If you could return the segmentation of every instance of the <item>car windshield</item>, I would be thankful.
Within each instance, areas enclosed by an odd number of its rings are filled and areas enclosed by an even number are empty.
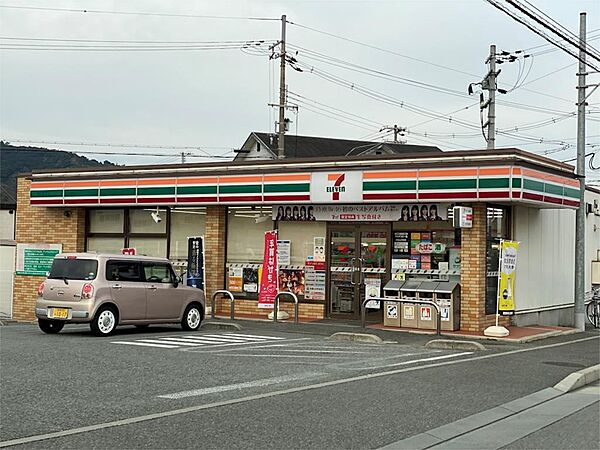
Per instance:
[[[78,259],[55,259],[52,264],[51,270],[48,278],[53,279],[85,280],[92,280],[96,278],[98,264],[98,260]]]

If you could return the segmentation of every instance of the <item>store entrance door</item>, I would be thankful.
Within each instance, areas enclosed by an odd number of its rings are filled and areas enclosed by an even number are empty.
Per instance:
[[[368,291],[371,296],[382,296],[383,287],[389,278],[388,262],[390,248],[389,244],[390,230],[387,225],[331,225],[328,230],[329,254],[329,286],[328,293],[330,317],[356,319],[360,319],[360,307]],[[367,320],[380,321],[382,316],[381,311],[368,309]]]

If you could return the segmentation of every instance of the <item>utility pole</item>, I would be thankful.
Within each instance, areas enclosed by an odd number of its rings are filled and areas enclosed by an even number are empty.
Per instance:
[[[580,44],[578,74],[578,99],[577,103],[578,111],[577,136],[577,154],[576,175],[579,180],[580,186],[580,191],[579,206],[576,212],[575,257],[574,326],[581,331],[585,330],[584,298],[585,288],[585,116],[586,94],[586,55],[585,51],[586,45],[586,13],[580,13]]]
[[[185,152],[181,152],[181,163],[184,164],[185,164],[185,156],[186,156]]]
[[[489,98],[488,119],[487,124],[488,128],[487,149],[491,150],[495,149],[495,105],[496,83],[496,46],[492,44],[490,47],[490,56],[486,62],[489,62],[490,68],[487,76],[484,82],[487,80],[487,87],[489,94]]]
[[[278,158],[281,159],[285,157],[284,149],[285,149],[284,141],[285,137],[285,113],[286,91],[285,79],[286,59],[286,49],[285,45],[286,39],[286,16],[284,13],[281,18],[280,68],[279,105],[278,138]]]
[[[398,127],[396,124],[392,126],[385,126],[380,129],[380,132],[389,130],[394,132],[394,143],[403,143],[398,140],[398,134],[406,132],[406,128],[404,127]]]

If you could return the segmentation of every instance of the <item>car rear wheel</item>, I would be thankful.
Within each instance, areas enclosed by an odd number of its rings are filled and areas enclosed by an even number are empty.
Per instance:
[[[98,336],[107,336],[111,335],[114,331],[116,327],[117,323],[117,314],[112,307],[102,307],[97,313],[94,319],[90,324],[91,329],[94,334]]]
[[[199,329],[202,321],[203,316],[199,306],[196,304],[190,304],[186,309],[182,318],[181,326],[184,330],[189,331],[195,331]]]
[[[50,334],[54,334],[59,333],[63,328],[66,322],[56,320],[38,319],[38,324],[40,329],[45,333]]]

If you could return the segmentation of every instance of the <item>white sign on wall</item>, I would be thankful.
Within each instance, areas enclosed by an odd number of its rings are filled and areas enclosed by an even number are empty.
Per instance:
[[[291,265],[291,240],[277,240],[278,262],[278,264],[281,266]]]
[[[334,172],[315,172],[311,174],[310,193],[311,203],[329,203],[327,204],[362,202],[362,198],[363,192],[362,188],[363,180],[363,174],[359,171],[338,171]]]

